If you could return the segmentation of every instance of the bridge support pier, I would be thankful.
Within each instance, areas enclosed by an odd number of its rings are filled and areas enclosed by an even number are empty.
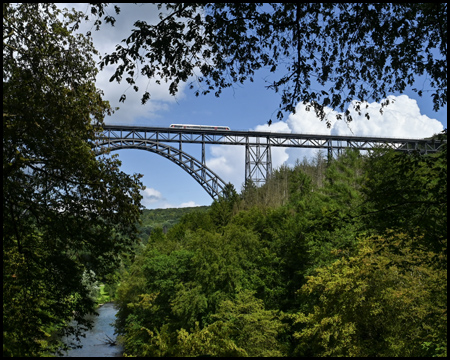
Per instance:
[[[343,148],[342,141],[337,141],[335,147],[333,147],[333,143],[331,140],[328,144],[327,151],[328,162],[330,162],[333,158],[336,159],[343,153]]]
[[[264,184],[270,176],[272,172],[272,165],[271,148],[268,140],[266,144],[259,144],[260,138],[256,138],[257,145],[249,145],[249,138],[247,138],[245,160],[245,180],[246,182],[250,180],[257,186]]]

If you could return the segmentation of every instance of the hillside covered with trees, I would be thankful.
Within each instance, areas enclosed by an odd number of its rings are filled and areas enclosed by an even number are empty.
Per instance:
[[[206,210],[209,208],[206,206],[200,206],[198,207],[175,208],[163,209],[143,209],[141,216],[141,222],[138,226],[139,235],[141,239],[144,243],[147,242],[149,235],[155,230],[159,228],[165,232],[171,227],[178,223],[183,216],[193,211],[201,212]]]
[[[128,355],[149,356],[447,356],[447,157],[445,152],[426,156],[385,152],[362,156],[356,151],[348,151],[338,159],[329,162],[319,154],[311,163],[305,160],[294,167],[283,167],[275,171],[269,182],[259,188],[247,183],[240,195],[230,186],[226,195],[205,211],[188,213],[164,235],[162,229],[154,230],[129,267],[122,273],[117,291],[118,316],[116,326]]]
[[[126,175],[117,156],[97,152],[105,119],[115,111],[97,86],[97,75],[111,64],[115,68],[109,82],[126,82],[132,91],[140,92],[143,105],[154,95],[135,83],[138,75],[167,84],[169,93],[174,96],[186,85],[197,95],[212,93],[218,98],[226,88],[254,81],[255,71],[264,69],[276,76],[267,86],[280,95],[278,119],[291,112],[299,102],[308,102],[319,118],[326,121],[324,107],[341,111],[355,98],[354,110],[363,113],[362,102],[383,99],[390,93],[402,93],[409,87],[420,96],[426,96],[436,111],[447,105],[447,3],[370,3],[295,3],[265,4],[250,3],[178,3],[157,5],[157,24],[138,20],[122,42],[98,60],[99,52],[93,45],[91,32],[115,21],[105,3],[89,4],[87,10],[62,9],[52,3],[3,3],[3,236],[3,357],[33,357],[60,354],[68,347],[60,339],[65,336],[79,338],[93,325],[88,316],[94,313],[99,297],[93,290],[101,283],[100,296],[113,296],[119,308],[116,329],[129,356],[447,356],[447,150],[428,156],[377,151],[369,156],[350,151],[330,162],[319,155],[314,161],[281,168],[260,188],[248,182],[239,195],[230,185],[225,195],[207,209],[186,213],[179,221],[165,218],[141,218],[143,185],[138,174]],[[85,35],[79,33],[80,26],[90,19],[95,23]],[[422,75],[430,81],[429,88],[423,89]],[[342,120],[351,121],[350,112],[343,112]],[[316,78],[320,88],[310,85]]]

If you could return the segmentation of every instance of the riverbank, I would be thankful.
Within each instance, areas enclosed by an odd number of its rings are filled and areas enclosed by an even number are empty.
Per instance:
[[[99,286],[99,294],[97,299],[98,307],[99,307],[105,304],[113,301],[113,299],[109,292],[105,290],[105,284],[101,283]]]

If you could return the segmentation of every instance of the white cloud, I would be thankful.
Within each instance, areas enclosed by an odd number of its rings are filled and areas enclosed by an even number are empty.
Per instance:
[[[235,185],[236,189],[240,189],[241,185],[244,181],[245,173],[245,146],[223,145],[216,145],[210,147],[211,158],[206,161],[206,166],[214,172],[227,183],[230,182]]]
[[[194,207],[201,206],[194,201],[190,201],[184,202],[178,205],[175,205],[171,203],[163,196],[161,192],[155,189],[146,187],[146,189],[141,192],[143,198],[141,202],[144,207],[148,209],[154,209],[161,208],[159,209],[172,208],[177,208]]]
[[[356,112],[352,105],[348,107],[354,121],[347,123],[342,120],[336,120],[336,112],[327,107],[326,110],[331,127],[327,128],[326,122],[318,120],[313,110],[307,111],[306,106],[301,103],[297,105],[295,114],[290,114],[287,123],[293,133],[345,135],[408,138],[422,138],[430,136],[443,130],[442,124],[437,120],[421,114],[416,100],[410,98],[406,95],[390,96],[388,98],[391,102],[388,106],[383,109],[383,114],[380,113],[381,104],[375,102],[371,103],[365,103],[361,105],[362,111],[361,116]],[[369,113],[370,119],[365,118],[365,112]]]
[[[162,195],[158,190],[151,188],[147,188],[142,191],[141,194],[143,196],[142,203],[147,209],[149,205],[164,200],[163,196]]]
[[[306,110],[306,105],[300,103],[296,106],[296,110],[295,114],[290,114],[287,120],[287,124],[292,133],[309,134],[318,134],[329,135],[330,131],[325,122],[318,119],[313,109],[311,107],[310,111]],[[337,113],[329,108],[325,110],[329,119],[334,119]]]
[[[156,83],[156,78],[151,80],[141,74],[137,77],[136,84],[139,88],[138,93],[124,80],[129,74],[124,74],[122,82],[108,82],[115,70],[116,65],[109,65],[97,74],[96,81],[96,86],[104,92],[104,100],[108,100],[113,108],[120,107],[112,116],[105,119],[107,123],[133,124],[134,123],[145,124],[150,126],[160,117],[160,113],[168,110],[170,105],[184,98],[185,83],[180,83],[177,96],[170,95],[168,83],[161,81],[160,85]],[[125,46],[121,41],[131,34],[131,30],[136,20],[145,20],[149,24],[153,24],[159,21],[157,8],[155,4],[118,4],[121,10],[119,15],[115,14],[113,4],[105,7],[106,14],[115,17],[116,21],[114,27],[103,22],[98,32],[94,26],[95,17],[90,15],[90,6],[82,3],[59,4],[59,8],[74,8],[90,16],[90,22],[81,22],[79,32],[84,34],[90,30],[95,48],[99,51],[100,56],[113,52],[118,44]],[[141,105],[141,97],[146,90],[152,95],[145,105]],[[123,93],[127,96],[125,102],[119,103],[120,98]],[[135,74],[140,74],[139,67],[135,68]],[[94,57],[97,62],[100,58]]]
[[[197,207],[201,205],[196,204],[195,201],[188,201],[183,203],[176,207],[180,208],[191,207]]]
[[[370,116],[369,121],[365,116],[364,112],[359,116],[351,105],[349,110],[354,120],[348,124],[342,120],[336,120],[337,112],[329,108],[325,109],[332,126],[328,128],[325,121],[320,121],[316,116],[313,110],[307,111],[306,106],[301,103],[297,105],[295,114],[290,114],[286,122],[282,121],[272,124],[269,128],[268,124],[257,125],[254,131],[265,131],[291,133],[362,136],[410,138],[421,138],[428,137],[443,130],[443,125],[437,120],[421,114],[417,102],[405,95],[399,96],[388,96],[392,103],[383,109],[383,115],[380,111],[380,103],[368,103],[367,110],[364,103],[362,108],[368,112]],[[207,166],[217,173],[226,182],[232,182],[239,191],[244,181],[245,165],[245,148],[241,146],[211,146],[211,157],[207,162]],[[285,163],[293,165],[297,159],[301,161],[305,157],[311,160],[316,154],[319,149],[300,149],[272,147],[272,163],[274,169]]]
[[[360,136],[388,137],[405,138],[424,138],[443,131],[443,125],[437,120],[421,114],[416,100],[410,98],[406,95],[390,96],[388,98],[391,102],[387,107],[383,108],[383,114],[380,113],[381,104],[375,102],[361,104],[363,110],[360,116],[354,109],[352,105],[348,107],[354,121],[347,123],[342,120],[336,120],[336,116],[337,112],[329,108],[326,108],[327,118],[331,123],[331,127],[327,128],[326,122],[318,119],[313,110],[307,111],[306,106],[301,103],[297,105],[295,114],[290,114],[287,121],[289,127],[293,133]],[[294,165],[296,159],[302,160],[304,156],[309,159],[315,156],[318,150],[312,149],[289,149],[288,152],[290,156],[288,163]],[[365,112],[369,113],[370,119],[365,118]]]
[[[104,91],[104,99],[108,100],[112,108],[119,107],[117,112],[105,120],[109,123],[129,124],[138,123],[145,124],[151,127],[153,119],[159,119],[159,113],[169,110],[169,105],[185,97],[184,92],[186,84],[184,83],[179,84],[179,91],[176,97],[169,94],[169,84],[163,81],[158,85],[155,80],[150,80],[141,75],[136,80],[136,84],[139,88],[139,92],[135,92],[133,88],[123,79],[119,85],[117,82],[110,83],[109,80],[113,74],[115,68],[112,66],[107,66],[97,75],[96,86]],[[142,106],[141,97],[145,91],[150,92],[150,99]],[[119,103],[119,100],[122,94],[125,94],[127,100]],[[124,78],[128,76],[124,73]]]
[[[175,205],[165,200],[160,202],[150,205],[152,206],[146,206],[147,209],[159,209],[178,208],[195,207],[202,206],[193,201],[184,202],[178,205]]]

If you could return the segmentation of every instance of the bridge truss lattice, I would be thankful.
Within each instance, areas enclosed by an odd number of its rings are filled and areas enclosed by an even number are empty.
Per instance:
[[[432,153],[438,151],[444,142],[433,139],[412,139],[344,136],[280,133],[247,131],[175,129],[171,128],[113,125],[104,125],[103,130],[103,135],[99,142],[100,147],[112,150],[127,149],[140,149],[159,154],[180,166],[194,178],[208,193],[212,197],[216,199],[222,194],[226,184],[218,175],[206,166],[205,145],[232,145],[245,146],[245,181],[250,180],[259,185],[265,182],[272,172],[272,160],[271,151],[272,147],[301,148],[313,148],[326,149],[329,157],[335,156],[345,149],[350,148],[369,151],[380,147],[393,149],[406,152],[420,151],[422,153]],[[197,159],[183,150],[183,144],[199,144],[201,148],[201,159]]]

